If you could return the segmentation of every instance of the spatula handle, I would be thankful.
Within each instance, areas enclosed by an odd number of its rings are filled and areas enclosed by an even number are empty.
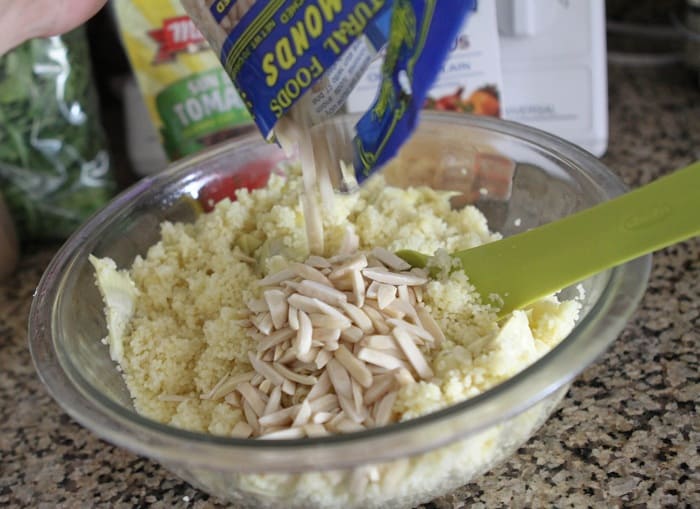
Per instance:
[[[491,294],[499,294],[504,300],[503,314],[522,307],[599,272],[635,258],[700,234],[700,161],[654,182],[606,202],[551,223],[497,242],[455,253],[475,286],[486,299]]]

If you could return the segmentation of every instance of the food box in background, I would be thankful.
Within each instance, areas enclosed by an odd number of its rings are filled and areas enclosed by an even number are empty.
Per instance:
[[[454,111],[499,117],[501,116],[501,95],[502,91],[501,62],[495,3],[493,0],[477,1],[474,12],[470,15],[456,38],[439,75],[428,96],[425,107],[429,109]],[[381,76],[381,58],[371,65],[348,98],[347,106],[348,112],[364,112],[374,99]]]
[[[178,0],[117,0],[113,3],[120,32],[140,88],[150,118],[155,126],[168,158],[174,160],[236,135],[251,126],[251,118],[235,89],[219,63],[217,56],[211,51],[205,40],[185,12]]]

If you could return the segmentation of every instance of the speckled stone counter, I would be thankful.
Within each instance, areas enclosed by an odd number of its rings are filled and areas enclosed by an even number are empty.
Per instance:
[[[637,312],[608,353],[579,376],[564,401],[543,428],[506,463],[455,492],[424,506],[434,508],[497,507],[700,507],[700,420],[696,409],[700,400],[700,241],[696,239],[655,254],[649,288]],[[155,463],[107,444],[73,421],[51,400],[35,373],[27,346],[26,324],[33,290],[56,248],[44,248],[25,255],[15,276],[0,286],[0,507],[226,507],[186,484]],[[610,147],[604,161],[631,186],[640,185],[700,157],[700,90],[694,77],[681,69],[669,68],[650,70],[612,68],[610,74]]]

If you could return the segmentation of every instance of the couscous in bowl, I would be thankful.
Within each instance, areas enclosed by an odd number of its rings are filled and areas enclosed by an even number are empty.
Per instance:
[[[649,268],[649,258],[637,260],[584,281],[579,288],[564,289],[562,299],[580,296],[581,309],[573,331],[548,353],[517,374],[467,400],[409,420],[360,432],[294,440],[261,440],[239,439],[164,425],[137,413],[125,382],[100,339],[106,335],[103,306],[88,255],[113,258],[119,267],[130,267],[137,255],[143,255],[160,240],[160,225],[164,220],[194,222],[199,212],[192,204],[212,182],[261,162],[280,159],[279,150],[252,137],[228,144],[186,161],[126,191],[71,238],[56,256],[39,286],[30,321],[31,348],[38,371],[57,401],[77,420],[107,440],[159,461],[194,485],[225,500],[256,507],[410,507],[458,487],[507,457],[543,423],[566,391],[572,378],[606,348],[620,331],[642,293]],[[463,200],[475,201],[493,229],[507,235],[541,224],[623,193],[623,185],[591,156],[551,136],[505,122],[431,113],[424,117],[414,146],[435,151],[435,166],[423,157],[405,157],[403,167],[409,169],[394,175],[387,169],[387,180],[405,179],[411,184],[444,185],[434,177],[448,167],[458,167],[464,178],[452,179],[450,187],[466,186]],[[488,154],[516,162],[512,188],[488,180],[489,172],[481,172],[480,180],[469,177],[476,154]]]

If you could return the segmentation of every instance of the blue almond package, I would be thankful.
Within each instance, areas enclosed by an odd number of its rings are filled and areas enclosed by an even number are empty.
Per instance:
[[[353,163],[356,180],[360,182],[393,156],[415,128],[426,94],[437,75],[450,46],[469,13],[475,9],[476,0],[371,0],[357,1],[335,0],[272,0],[268,1],[236,0],[182,0],[183,5],[215,50],[263,135],[268,139],[276,138],[285,149],[285,141],[300,141],[299,130],[307,129],[336,114],[369,64],[381,50],[384,54],[384,63],[375,101],[359,120],[353,142]],[[293,126],[292,133],[283,133],[286,124]]]

